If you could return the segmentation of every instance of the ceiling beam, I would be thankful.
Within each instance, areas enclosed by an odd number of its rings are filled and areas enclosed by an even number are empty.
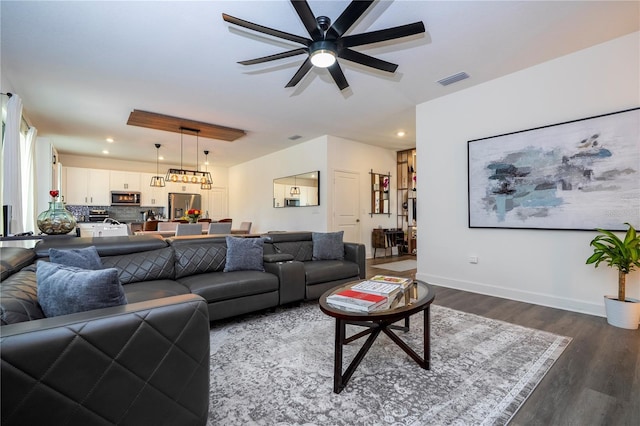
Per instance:
[[[155,113],[138,110],[133,110],[130,114],[127,124],[137,126],[178,133],[193,133],[197,132],[199,137],[221,140],[231,142],[247,134],[244,130],[226,127],[204,122],[181,118]]]

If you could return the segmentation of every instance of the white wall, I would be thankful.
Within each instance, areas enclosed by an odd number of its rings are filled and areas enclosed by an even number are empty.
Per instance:
[[[369,214],[370,196],[370,169],[382,173],[392,172],[391,206],[395,206],[395,183],[396,155],[393,151],[331,136],[324,136],[230,168],[229,173],[229,213],[235,222],[246,221],[253,221],[252,232],[265,232],[276,230],[328,231],[332,229],[333,221],[332,178],[334,170],[354,172],[360,174],[360,197],[361,242],[367,245],[367,253],[370,253],[371,231],[373,227],[396,227],[396,212],[394,207],[390,218],[382,215],[375,215],[372,219]],[[273,208],[273,179],[313,171],[320,170],[320,207],[283,208]]]
[[[422,201],[418,214],[418,278],[435,284],[581,312],[604,315],[603,294],[617,294],[617,271],[603,266],[596,269],[584,262],[592,252],[589,243],[596,233],[589,231],[575,231],[468,229],[467,224],[467,174],[466,153],[467,141],[480,138],[622,110],[640,105],[640,32],[605,43],[417,106],[417,153],[420,170],[418,176],[418,198]],[[628,297],[640,297],[640,272],[636,271],[628,277],[627,292]],[[479,263],[474,265],[467,262],[470,255],[479,256]]]
[[[360,178],[360,192],[359,196],[360,212],[360,242],[365,244],[367,257],[372,257],[371,236],[373,228],[397,228],[397,160],[396,151],[390,150],[369,145],[350,140],[329,136],[329,158],[328,169],[332,177],[334,171],[357,173]],[[390,197],[391,215],[371,214],[371,169],[375,173],[391,174],[389,195]],[[329,229],[333,229],[333,200],[330,196],[328,204],[330,214],[329,219]],[[382,254],[378,250],[378,255]]]
[[[261,233],[272,231],[325,231],[327,227],[327,137],[324,136],[235,166],[228,169],[229,185],[229,215],[236,224],[245,221],[252,221],[252,232]],[[273,179],[309,172],[320,170],[320,207],[273,208]]]

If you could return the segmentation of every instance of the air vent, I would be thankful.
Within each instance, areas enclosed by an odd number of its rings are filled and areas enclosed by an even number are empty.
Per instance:
[[[441,84],[442,86],[446,86],[457,82],[465,79],[469,78],[469,75],[465,72],[462,72],[449,76],[437,81],[437,83]]]
[[[300,139],[303,136],[297,135],[292,135],[294,136],[290,136],[288,139],[293,141],[294,140]]]

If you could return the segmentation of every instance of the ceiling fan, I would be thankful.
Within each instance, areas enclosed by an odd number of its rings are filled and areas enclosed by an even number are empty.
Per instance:
[[[290,0],[311,38],[303,37],[243,20],[223,13],[222,17],[227,22],[255,31],[303,45],[303,47],[276,54],[238,62],[243,65],[252,65],[277,60],[302,54],[309,55],[285,87],[294,87],[315,66],[328,69],[330,74],[341,91],[349,86],[337,58],[344,59],[387,72],[394,73],[398,65],[373,57],[351,49],[353,47],[401,38],[425,32],[425,25],[421,21],[391,28],[359,34],[343,36],[349,29],[375,1],[352,1],[333,24],[329,17],[323,16],[315,17],[306,0]]]

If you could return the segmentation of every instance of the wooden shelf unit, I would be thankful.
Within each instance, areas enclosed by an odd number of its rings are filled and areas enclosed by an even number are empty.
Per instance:
[[[417,246],[417,221],[415,215],[417,200],[416,193],[417,175],[416,148],[397,152],[397,228],[404,232],[405,242],[402,248],[405,253],[412,254],[416,254]]]

